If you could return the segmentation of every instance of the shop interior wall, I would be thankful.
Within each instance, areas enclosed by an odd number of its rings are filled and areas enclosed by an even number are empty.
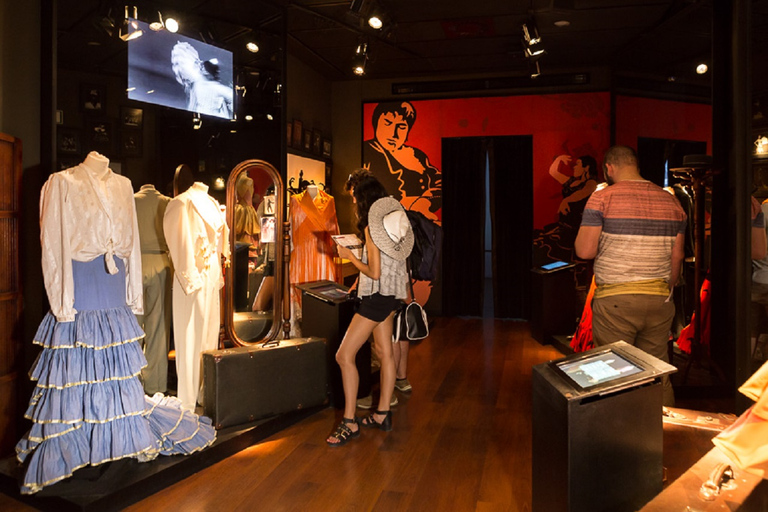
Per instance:
[[[23,346],[13,347],[9,353],[3,346],[3,371],[0,375],[0,432],[3,438],[0,457],[7,455],[21,430],[20,422],[23,403],[31,389],[26,373],[32,362],[32,354],[28,355],[25,349],[30,346],[34,332],[43,314],[42,277],[40,257],[38,213],[39,187],[41,176],[48,171],[41,168],[41,23],[41,1],[28,0],[23,2],[0,1],[0,132],[19,138],[23,143],[21,212],[19,217],[21,279],[23,296],[23,311],[20,325],[11,319],[15,325],[2,324],[2,328],[8,336],[3,339],[21,341]],[[13,354],[15,361],[9,359],[8,354]]]

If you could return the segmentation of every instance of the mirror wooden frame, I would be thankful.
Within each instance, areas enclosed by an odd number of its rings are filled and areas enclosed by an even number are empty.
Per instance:
[[[286,272],[284,265],[285,258],[280,227],[284,225],[285,207],[285,191],[283,181],[277,169],[266,161],[253,159],[241,162],[230,173],[227,185],[226,196],[226,220],[230,227],[229,240],[231,254],[235,255],[235,240],[236,234],[234,228],[235,204],[237,203],[236,188],[237,179],[240,174],[255,169],[266,172],[275,184],[276,209],[275,214],[276,225],[275,242],[275,282],[272,308],[273,314],[273,320],[270,329],[263,339],[245,340],[237,335],[234,324],[234,270],[230,267],[227,272],[225,282],[225,325],[227,334],[232,342],[239,346],[251,346],[270,341],[275,339],[283,326],[283,308]]]

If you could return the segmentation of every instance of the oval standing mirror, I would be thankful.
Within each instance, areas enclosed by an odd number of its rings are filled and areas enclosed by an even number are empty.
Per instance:
[[[271,164],[260,160],[248,160],[239,164],[232,170],[227,184],[226,205],[226,214],[230,232],[231,265],[226,275],[225,308],[225,322],[228,335],[235,345],[245,346],[273,339],[277,336],[281,325],[283,269],[283,254],[280,236],[284,213],[285,193],[280,175]]]

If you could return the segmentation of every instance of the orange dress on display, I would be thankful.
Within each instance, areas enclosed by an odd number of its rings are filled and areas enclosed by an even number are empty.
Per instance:
[[[306,191],[292,196],[290,203],[290,213],[292,244],[290,264],[291,300],[292,308],[292,336],[300,333],[294,333],[295,321],[301,320],[301,293],[295,285],[320,280],[330,280],[338,283],[342,282],[341,264],[337,256],[335,244],[330,235],[340,234],[338,224],[334,197],[318,189],[315,199]]]

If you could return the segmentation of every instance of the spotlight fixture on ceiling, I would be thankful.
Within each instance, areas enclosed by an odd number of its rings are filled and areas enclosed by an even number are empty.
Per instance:
[[[542,39],[539,33],[535,21],[532,17],[522,25],[522,29],[525,42],[530,46],[533,46],[541,43]]]
[[[174,33],[178,32],[179,28],[179,24],[177,20],[175,18],[171,17],[166,17],[165,20],[165,27],[169,32]]]
[[[257,53],[259,52],[259,48],[258,44],[254,41],[247,41],[246,46],[247,50],[252,53]]]
[[[129,16],[129,6],[125,5],[125,15],[119,31],[120,40],[127,41],[135,39],[143,35],[143,31],[140,29],[136,20],[138,19],[137,12],[137,7],[133,5],[133,15],[131,19]]]
[[[701,63],[697,65],[696,69],[696,73],[700,75],[706,74],[708,70],[708,67],[706,63]]]
[[[199,113],[194,113],[192,123],[194,131],[195,130],[199,130],[202,126],[202,120]]]
[[[368,23],[371,28],[378,30],[382,28],[384,23],[382,15],[378,13],[373,13],[368,19]]]
[[[149,23],[149,28],[154,31],[158,31],[162,30],[165,26],[162,15],[158,10],[157,15],[157,19],[154,20]]]
[[[353,71],[355,75],[360,76],[365,75],[365,71],[366,65],[368,58],[368,47],[367,43],[359,43],[356,49],[355,56],[353,62]]]
[[[522,43],[525,56],[529,61],[534,62],[540,58],[545,52],[542,40],[542,38],[539,33],[535,21],[531,18],[522,25],[522,29],[523,39]]]

